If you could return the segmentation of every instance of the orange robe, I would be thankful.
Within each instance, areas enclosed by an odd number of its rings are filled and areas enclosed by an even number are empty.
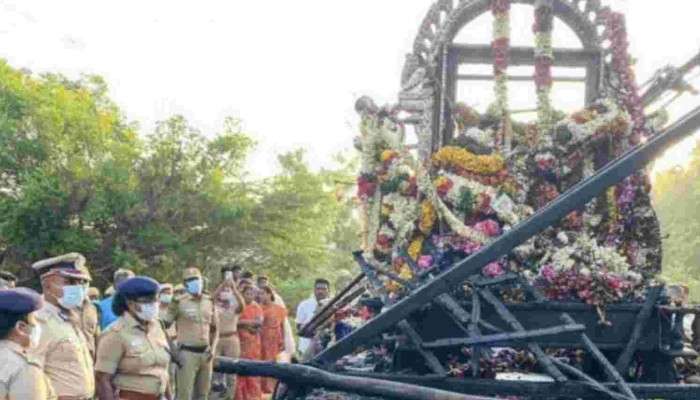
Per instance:
[[[261,360],[261,344],[260,333],[252,331],[246,328],[239,329],[240,346],[241,350],[240,355],[241,359]],[[236,395],[236,400],[261,400],[262,396],[260,377],[239,376],[237,380]],[[262,319],[263,315],[262,308],[255,302],[246,305],[239,317],[239,320],[249,320]]]
[[[275,361],[278,354],[284,350],[284,321],[287,316],[287,312],[286,308],[277,304],[271,303],[263,307],[263,323],[261,332],[262,352],[262,360],[267,361]],[[262,389],[263,393],[272,393],[276,384],[276,380],[272,378],[262,378]]]

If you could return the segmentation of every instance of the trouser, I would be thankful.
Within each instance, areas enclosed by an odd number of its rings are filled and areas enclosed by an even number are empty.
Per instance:
[[[216,350],[216,355],[226,357],[237,359],[240,357],[240,341],[237,333],[231,334],[222,334],[219,338]],[[236,375],[232,374],[226,374],[225,383],[226,381],[226,390],[223,399],[230,400],[235,399],[236,387]]]
[[[176,373],[177,379],[177,400],[207,400],[210,388],[213,365],[213,360],[208,352],[199,353],[181,349],[178,355],[180,365]]]

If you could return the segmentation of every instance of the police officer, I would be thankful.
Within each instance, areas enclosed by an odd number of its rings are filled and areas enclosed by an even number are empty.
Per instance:
[[[86,285],[84,299],[82,304],[77,309],[79,316],[80,327],[86,337],[91,355],[94,361],[96,354],[96,343],[100,333],[99,320],[99,316],[96,305],[94,305],[89,297],[89,289]],[[86,270],[90,282],[92,280],[90,275],[86,267]]]
[[[49,382],[39,363],[35,361],[27,354],[27,350],[37,345],[41,334],[40,328],[35,317],[35,311],[43,307],[43,301],[40,295],[29,289],[20,289],[0,290],[0,361],[0,399],[6,400],[42,400],[55,398]]]
[[[89,350],[89,343],[81,328],[80,317],[77,311],[84,301],[86,285],[90,277],[85,266],[85,258],[78,252],[64,255],[40,261],[31,266],[40,278],[45,301],[43,307],[35,314],[40,327],[41,335],[39,345],[32,353],[40,363],[59,399],[79,400],[93,398],[95,390],[95,385],[93,369],[93,360]]]
[[[126,269],[118,269],[113,276],[113,286],[107,289],[105,293],[106,297],[97,304],[100,319],[99,324],[101,330],[104,330],[116,320],[117,316],[112,313],[112,305],[114,288],[127,279],[134,277],[133,271]]]
[[[158,299],[159,283],[150,278],[137,276],[124,281],[117,287],[112,305],[114,313],[120,317],[100,336],[96,365],[98,397],[102,400],[149,400],[172,399],[168,384],[169,378],[168,369],[170,362],[170,354],[166,337],[158,319],[159,311]]]
[[[8,271],[0,271],[0,289],[11,289],[16,287],[17,277],[12,273]]]
[[[90,301],[94,304],[100,300],[100,290],[96,287],[89,287],[87,291],[87,296]]]
[[[164,319],[167,315],[167,311],[174,298],[174,289],[172,283],[164,283],[160,285],[159,300],[160,305],[159,316],[171,349],[176,350],[176,338],[177,334],[174,323],[166,326]],[[176,367],[177,369],[176,362],[172,362],[169,368],[170,386],[171,393],[175,393]]]
[[[166,324],[175,323],[177,334],[179,367],[177,373],[177,400],[206,400],[210,389],[213,361],[213,353],[215,349],[218,335],[218,316],[212,298],[203,292],[203,280],[200,271],[196,268],[187,268],[183,275],[186,294],[173,300],[164,319]]]

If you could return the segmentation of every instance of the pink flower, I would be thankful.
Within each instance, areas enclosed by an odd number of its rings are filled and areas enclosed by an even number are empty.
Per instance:
[[[463,245],[462,249],[465,253],[470,254],[474,253],[481,249],[481,245],[475,242],[468,241]]]
[[[492,219],[488,219],[483,221],[479,222],[474,225],[474,229],[483,234],[489,237],[497,236],[501,234],[501,229],[498,223]]]
[[[547,264],[540,269],[540,273],[549,283],[553,282],[556,277],[556,272],[552,266],[551,264]]]
[[[420,268],[427,269],[431,267],[433,263],[433,257],[429,255],[423,255],[421,256],[420,256],[417,263]]]
[[[578,295],[581,299],[586,300],[590,299],[592,296],[592,292],[588,289],[583,289],[578,292]]]
[[[491,262],[482,269],[482,274],[489,277],[494,278],[503,275],[505,272],[503,268],[500,263],[496,262]]]
[[[612,275],[608,275],[607,278],[607,282],[608,284],[611,288],[616,290],[621,288],[623,284],[623,282],[621,278],[617,276]]]

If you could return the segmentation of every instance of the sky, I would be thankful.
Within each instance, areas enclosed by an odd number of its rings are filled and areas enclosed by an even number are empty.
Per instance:
[[[137,121],[144,133],[151,131],[156,122],[180,113],[205,134],[215,135],[228,115],[242,119],[245,130],[259,143],[247,166],[253,175],[265,177],[276,172],[276,154],[300,147],[308,148],[308,159],[313,167],[331,166],[334,153],[351,150],[358,120],[352,108],[357,97],[367,94],[380,103],[395,102],[405,54],[410,52],[418,27],[433,0],[266,0],[109,0],[0,0],[0,56],[16,67],[38,72],[60,72],[74,79],[85,73],[104,76],[112,96],[130,121]],[[685,0],[653,0],[609,0],[614,9],[626,12],[633,56],[637,58],[637,75],[642,82],[662,65],[682,63],[700,49],[696,17],[700,11],[700,2]],[[657,169],[667,169],[687,159],[693,143],[686,142],[668,152],[657,164]],[[490,15],[459,35],[466,40],[488,40]],[[531,45],[530,20],[513,22],[515,44]],[[465,100],[478,107],[492,94],[487,86],[464,92]],[[700,96],[680,99],[669,109],[674,118],[700,103]],[[577,95],[571,88],[555,87],[555,101],[575,108]],[[561,28],[554,45],[575,46],[575,38]],[[513,102],[527,104],[533,97],[513,98]]]

